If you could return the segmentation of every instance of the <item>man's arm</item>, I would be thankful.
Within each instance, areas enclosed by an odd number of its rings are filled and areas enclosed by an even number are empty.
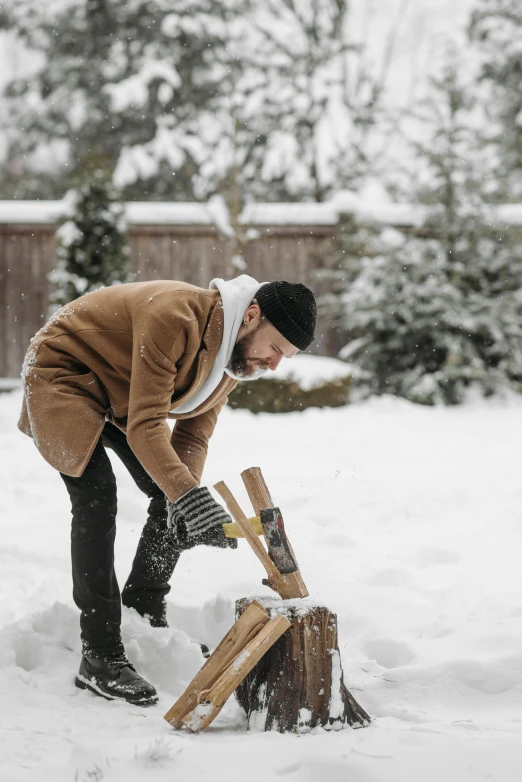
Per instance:
[[[174,450],[183,464],[187,467],[193,477],[199,485],[206,460],[208,449],[208,442],[214,431],[219,414],[227,401],[228,396],[206,412],[191,418],[177,420],[173,430],[170,442]]]
[[[133,351],[127,429],[128,443],[144,468],[172,503],[195,486],[197,482],[187,467],[180,459],[170,442],[171,432],[166,420],[175,386],[176,363],[185,352],[190,329],[198,328],[197,321],[181,319],[170,329],[165,329],[168,313],[162,313],[161,308],[145,307],[136,315],[133,325]]]

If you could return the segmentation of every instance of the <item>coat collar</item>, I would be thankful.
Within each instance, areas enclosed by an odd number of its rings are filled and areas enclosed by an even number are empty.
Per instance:
[[[224,313],[221,299],[218,292],[215,290],[216,299],[216,303],[211,313],[206,327],[202,337],[202,343],[203,349],[216,356],[222,342],[224,329]]]

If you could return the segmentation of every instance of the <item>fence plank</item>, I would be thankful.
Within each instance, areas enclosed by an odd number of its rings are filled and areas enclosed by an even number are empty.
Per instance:
[[[7,362],[8,317],[7,304],[7,278],[6,255],[6,241],[5,232],[0,231],[0,377],[8,377]]]

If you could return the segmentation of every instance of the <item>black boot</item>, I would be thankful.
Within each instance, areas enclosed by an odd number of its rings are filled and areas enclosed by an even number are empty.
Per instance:
[[[136,705],[154,705],[158,700],[155,688],[136,672],[134,668],[123,654],[117,657],[106,657],[102,658],[83,656],[78,675],[75,680],[75,685],[82,689],[87,689],[109,700],[120,699]]]

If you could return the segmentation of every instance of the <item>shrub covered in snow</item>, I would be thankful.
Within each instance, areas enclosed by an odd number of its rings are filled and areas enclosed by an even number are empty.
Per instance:
[[[341,356],[356,365],[358,386],[370,393],[392,393],[420,403],[431,404],[440,401],[452,404],[463,400],[466,388],[478,384],[487,395],[507,385],[522,391],[522,298],[519,291],[506,291],[497,296],[486,296],[484,291],[467,288],[459,274],[446,259],[439,240],[409,239],[400,250],[364,262],[360,275],[343,299],[348,321],[357,337],[350,341],[341,352]]]
[[[291,360],[281,362],[276,371],[254,381],[240,382],[229,397],[229,406],[235,409],[240,408],[247,409],[255,413],[265,412],[278,413],[301,411],[311,407],[319,408],[344,406],[348,403],[352,381],[350,367],[342,361],[330,358],[300,354]]]
[[[283,413],[301,411],[311,407],[321,408],[328,407],[340,407],[348,404],[351,385],[351,378],[348,374],[345,378],[341,378],[321,383],[310,389],[303,389],[296,380],[285,379],[279,380],[267,378],[261,378],[253,382],[240,383],[229,396],[229,406],[235,409],[242,408],[247,409],[254,413],[266,412],[271,413]]]
[[[443,78],[434,84],[432,99],[427,105],[425,118],[431,129],[429,143],[419,146],[418,150],[426,167],[426,184],[418,194],[428,203],[437,204],[419,236],[404,236],[402,243],[382,243],[380,252],[374,257],[364,257],[356,267],[356,277],[347,271],[343,292],[341,325],[348,338],[340,355],[354,364],[359,386],[367,393],[393,393],[421,403],[432,404],[439,400],[451,404],[461,402],[468,387],[479,386],[486,395],[506,386],[522,391],[522,252],[516,231],[507,233],[494,225],[485,197],[487,182],[481,148],[476,148],[477,134],[469,123],[470,99],[458,80],[456,67],[449,66]]]

